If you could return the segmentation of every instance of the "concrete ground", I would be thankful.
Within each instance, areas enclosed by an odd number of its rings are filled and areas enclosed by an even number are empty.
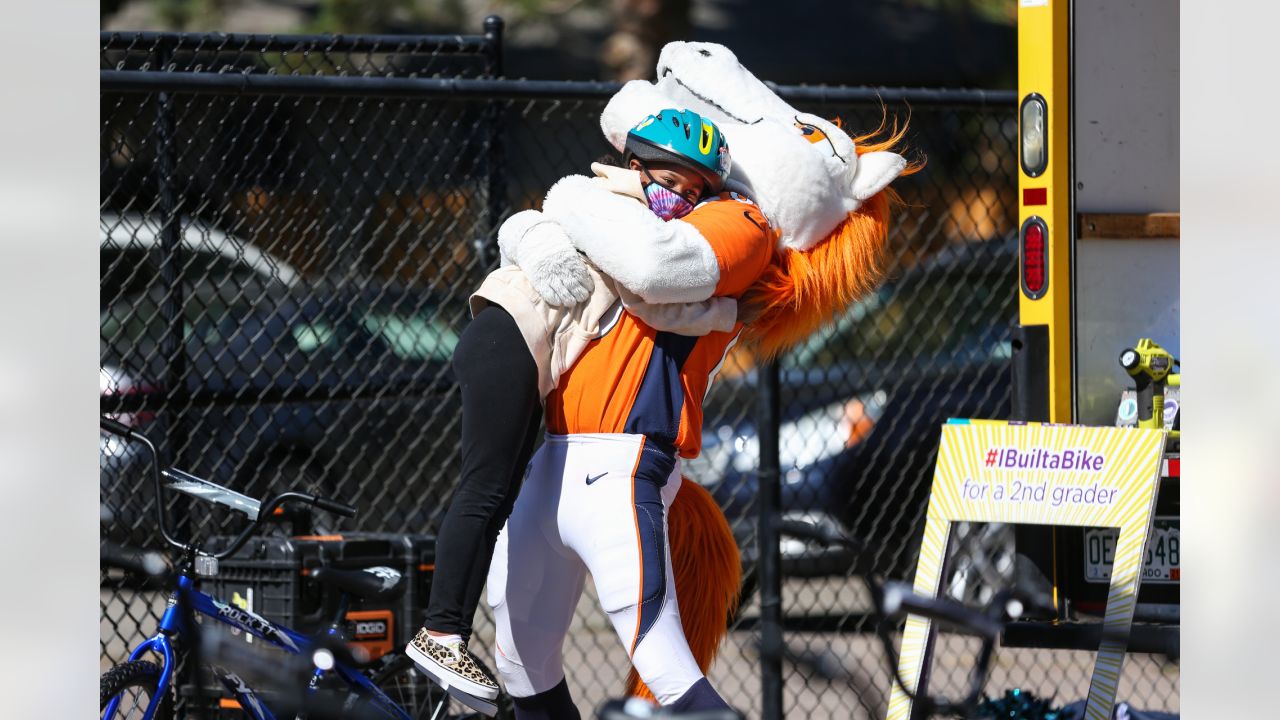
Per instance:
[[[784,667],[784,706],[787,717],[807,720],[883,718],[890,685],[883,649],[875,635],[856,633],[788,633],[784,636],[788,652]],[[602,702],[621,693],[628,664],[626,654],[588,584],[565,648],[566,671],[577,702],[586,718]],[[1062,705],[1086,697],[1094,653],[1082,651],[1002,648],[997,651],[987,692],[998,695],[1017,686]],[[761,673],[754,631],[732,631],[708,677],[729,702],[756,718],[760,713]],[[127,647],[155,630],[155,618],[163,608],[163,597],[155,594],[112,595],[104,591],[102,633],[105,644],[101,662],[104,669],[127,656]],[[1179,667],[1150,655],[1129,655],[1124,665],[1119,697],[1139,709],[1179,712]],[[787,614],[797,616],[808,610],[825,613],[862,613],[869,605],[860,581],[841,578],[787,580],[782,594]],[[932,692],[952,696],[962,695],[979,644],[973,639],[946,634],[939,639],[933,671]],[[477,625],[473,648],[491,664],[492,623],[486,615]],[[754,603],[743,611],[749,617],[758,613]]]

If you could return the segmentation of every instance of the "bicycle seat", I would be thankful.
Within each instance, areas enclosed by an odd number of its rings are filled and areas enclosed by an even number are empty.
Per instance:
[[[323,567],[313,571],[312,577],[321,584],[366,600],[388,600],[396,598],[404,591],[405,583],[402,574],[396,570],[382,565],[358,570],[345,570]]]

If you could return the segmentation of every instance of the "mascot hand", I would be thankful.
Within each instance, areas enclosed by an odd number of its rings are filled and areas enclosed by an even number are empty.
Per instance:
[[[560,225],[534,210],[525,210],[513,216],[499,228],[499,246],[504,257],[508,258],[524,272],[534,290],[550,305],[560,307],[571,306],[586,300],[594,289],[594,285],[583,260]]]
[[[645,195],[640,172],[626,168],[598,163],[592,163],[591,168],[596,177],[595,182],[612,193],[631,197],[647,204],[647,199]]]
[[[738,298],[736,306],[736,322],[744,324],[749,324],[757,320],[766,308],[769,299],[766,293],[757,286],[753,286]]]
[[[571,244],[567,235],[559,225],[549,222],[536,225],[525,235],[517,262],[538,294],[551,306],[568,307],[587,300],[595,288],[583,259]]]
[[[526,210],[515,213],[501,224],[497,232],[500,254],[501,266],[518,265],[516,259],[518,247],[523,237],[531,227],[539,223],[550,221],[542,213],[536,210]]]

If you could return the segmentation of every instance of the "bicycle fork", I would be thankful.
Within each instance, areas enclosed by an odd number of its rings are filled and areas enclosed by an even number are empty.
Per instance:
[[[161,674],[154,693],[149,702],[142,720],[152,720],[170,688],[174,664],[174,653],[168,637],[162,632],[140,644],[129,656],[128,662],[137,661],[149,653],[154,652],[160,655],[163,659]],[[119,707],[123,694],[111,699],[103,713],[103,720],[112,720]]]

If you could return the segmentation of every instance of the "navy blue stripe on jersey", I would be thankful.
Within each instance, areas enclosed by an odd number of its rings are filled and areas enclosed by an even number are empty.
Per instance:
[[[674,468],[675,456],[657,449],[649,450],[649,443],[645,443],[633,480],[634,509],[641,557],[641,592],[636,635],[631,646],[631,654],[659,618],[667,593],[665,519],[661,488]],[[654,482],[653,478],[661,476],[662,483]]]
[[[624,426],[624,432],[644,435],[667,445],[673,445],[678,435],[684,398],[683,386],[681,380],[681,369],[700,338],[684,336],[666,332],[655,332],[654,345],[644,377]]]

